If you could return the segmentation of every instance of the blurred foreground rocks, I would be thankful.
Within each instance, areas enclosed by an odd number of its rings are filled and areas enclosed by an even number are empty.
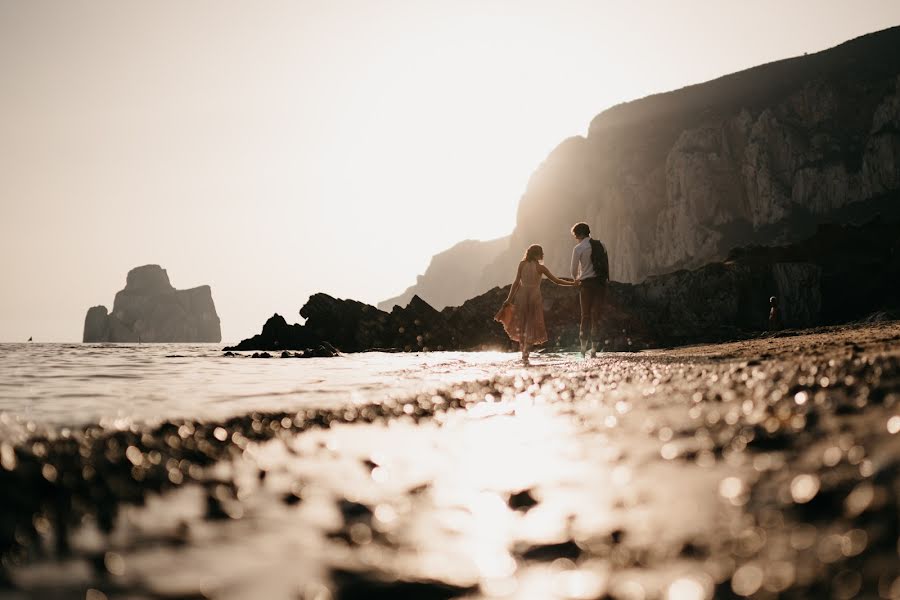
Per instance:
[[[458,382],[401,398],[386,391],[380,401],[251,413],[220,419],[170,419],[146,424],[119,417],[62,429],[27,428],[0,447],[0,598],[149,598],[395,599],[512,598],[509,590],[526,590],[529,598],[612,599],[895,599],[900,591],[897,555],[900,531],[900,321],[662,351],[603,354],[593,360],[546,354],[525,369],[509,358],[499,358],[492,378]]]
[[[862,225],[822,225],[809,240],[780,247],[753,246],[732,251],[726,260],[692,270],[682,270],[650,278],[639,284],[611,282],[600,329],[600,345],[607,350],[628,350],[747,338],[769,328],[769,297],[778,298],[779,322],[786,328],[804,328],[849,322],[881,313],[889,317],[900,305],[900,223],[877,219]],[[390,313],[353,300],[341,300],[318,292],[299,310],[306,324],[288,324],[282,316],[275,314],[265,324],[261,333],[225,350],[304,350],[328,343],[344,353],[372,350],[412,351],[505,348],[512,346],[502,328],[492,318],[510,291],[509,286],[492,289],[457,306],[438,311],[416,295],[406,307],[394,306]],[[579,304],[577,290],[543,282],[545,318],[550,340],[547,347],[574,347],[578,339]]]
[[[112,313],[108,312],[105,306],[94,306],[88,310],[85,320],[83,339],[84,343],[111,342],[164,342],[217,343],[221,341],[220,321],[212,298],[210,286],[205,285],[185,290],[177,290],[171,285],[166,270],[157,265],[143,265],[128,272],[125,288],[116,294]]]

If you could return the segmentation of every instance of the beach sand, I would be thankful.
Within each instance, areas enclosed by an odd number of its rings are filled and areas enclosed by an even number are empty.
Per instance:
[[[535,355],[528,369],[513,362],[489,381],[457,384],[412,398],[324,411],[248,415],[221,422],[177,421],[147,429],[123,424],[124,430],[90,427],[0,446],[0,553],[0,598],[286,598],[310,600],[373,598],[593,598],[699,600],[706,598],[900,598],[900,322],[778,333],[749,341],[629,353],[608,353],[586,361],[570,355]]]

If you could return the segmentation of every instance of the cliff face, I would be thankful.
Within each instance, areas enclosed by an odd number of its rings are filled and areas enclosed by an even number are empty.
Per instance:
[[[206,285],[186,290],[177,290],[170,284],[166,271],[157,265],[148,265],[129,270],[125,288],[116,294],[112,313],[108,315],[105,306],[93,306],[86,315],[83,342],[221,342],[220,322],[215,310],[210,287]]]
[[[484,291],[480,277],[483,270],[497,259],[500,254],[508,248],[509,236],[489,241],[466,240],[433,257],[425,273],[417,277],[417,283],[398,296],[384,301],[377,305],[380,310],[389,311],[395,306],[406,306],[414,296],[418,296],[439,310],[447,306],[455,306]]]
[[[730,249],[748,244],[787,243],[810,235],[821,222],[847,222],[898,208],[886,198],[900,188],[900,27],[862,37],[819,53],[768,64],[697,85],[613,107],[594,118],[587,136],[567,139],[559,145],[533,175],[519,205],[517,224],[506,250],[488,266],[478,284],[483,289],[507,282],[525,247],[534,242],[543,244],[549,268],[559,274],[566,274],[572,245],[569,229],[574,222],[586,221],[608,248],[613,279],[637,283],[648,276],[722,259]],[[429,284],[427,274],[412,291]]]

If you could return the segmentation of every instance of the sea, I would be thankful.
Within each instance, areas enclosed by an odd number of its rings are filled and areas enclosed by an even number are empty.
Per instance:
[[[0,433],[26,429],[74,427],[90,423],[132,422],[149,423],[182,418],[211,420],[256,411],[289,411],[304,408],[325,408],[383,400],[389,397],[400,398],[466,381],[489,378],[516,365],[519,354],[500,352],[358,353],[329,358],[280,358],[277,352],[270,358],[251,358],[251,353],[230,357],[223,356],[223,344],[132,344],[20,343],[0,345]]]

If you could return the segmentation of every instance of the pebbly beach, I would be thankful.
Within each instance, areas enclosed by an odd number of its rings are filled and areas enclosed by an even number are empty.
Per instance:
[[[456,383],[407,397],[288,412],[254,412],[221,420],[175,419],[149,426],[105,424],[51,431],[0,447],[2,598],[436,598],[721,598],[898,597],[898,511],[900,458],[900,324],[887,322],[765,334],[751,340],[629,353],[604,353],[587,362],[567,353],[544,353],[527,369],[511,363],[493,377]]]

